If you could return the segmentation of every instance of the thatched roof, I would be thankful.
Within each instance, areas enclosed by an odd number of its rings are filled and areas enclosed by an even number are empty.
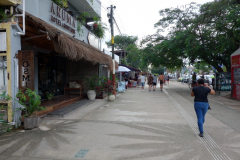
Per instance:
[[[67,34],[51,25],[40,19],[28,13],[26,13],[26,19],[33,22],[36,25],[41,27],[42,28],[46,29],[51,40],[54,45],[55,51],[59,53],[63,53],[68,59],[75,60],[75,61],[82,60],[90,61],[93,64],[104,64],[108,66],[111,72],[113,68],[112,57],[108,55],[94,47],[79,40]],[[118,69],[118,64],[115,60],[115,69]]]

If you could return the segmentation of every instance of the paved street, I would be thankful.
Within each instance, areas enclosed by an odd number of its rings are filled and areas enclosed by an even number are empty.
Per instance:
[[[204,138],[200,138],[196,121],[197,120],[193,106],[193,97],[190,96],[190,90],[186,84],[182,84],[178,82],[170,82],[169,86],[164,85],[164,91],[160,93],[159,84],[156,92],[148,92],[147,87],[143,93],[140,87],[134,88],[130,88],[124,93],[119,93],[114,102],[110,102],[103,100],[97,100],[93,103],[81,108],[62,118],[48,117],[44,119],[42,124],[39,129],[23,132],[6,134],[0,138],[0,160],[35,160],[44,159],[48,160],[52,159],[73,160],[81,159],[88,160],[135,160],[139,159],[150,160],[229,160],[231,159],[240,160],[240,119],[239,102],[231,100],[218,96],[209,96],[212,110],[208,111],[204,126],[205,134]]]

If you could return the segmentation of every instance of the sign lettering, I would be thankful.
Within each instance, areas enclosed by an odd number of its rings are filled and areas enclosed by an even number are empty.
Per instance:
[[[75,19],[69,14],[64,10],[57,5],[56,5],[52,2],[51,8],[50,12],[52,13],[50,20],[52,22],[59,26],[60,26],[65,29],[74,34],[75,34],[76,30],[75,31],[76,26],[75,23]],[[55,13],[56,13],[56,17],[55,18]],[[55,11],[56,8],[56,12]]]
[[[27,88],[34,90],[34,51],[30,51],[24,50],[18,52],[19,70],[19,89],[25,92]]]

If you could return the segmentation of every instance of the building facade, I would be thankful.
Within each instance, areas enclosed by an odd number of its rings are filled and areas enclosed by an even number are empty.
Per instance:
[[[64,86],[73,80],[79,80],[83,77],[89,78],[95,75],[103,76],[103,68],[110,72],[113,70],[113,62],[111,56],[101,51],[101,38],[97,36],[94,26],[96,19],[101,18],[101,2],[98,0],[68,0],[66,4],[62,3],[57,4],[52,0],[4,0],[0,2],[0,6],[6,13],[13,16],[0,22],[0,62],[6,62],[7,67],[0,67],[0,94],[5,93],[14,97],[20,89],[24,91],[27,88],[37,91],[43,100],[48,91],[56,96],[64,94]],[[14,101],[8,102],[8,121],[19,123],[19,118],[21,111],[16,108],[22,107]],[[115,67],[118,68],[118,63],[115,61]],[[84,86],[84,94],[88,88]]]

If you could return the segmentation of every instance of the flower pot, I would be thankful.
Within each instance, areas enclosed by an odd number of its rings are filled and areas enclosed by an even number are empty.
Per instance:
[[[96,91],[94,90],[89,90],[88,92],[87,90],[87,95],[89,100],[95,100],[96,96]]]
[[[37,128],[39,126],[39,122],[40,120],[39,116],[35,115],[35,116],[24,117],[24,129],[30,129]]]
[[[109,95],[108,98],[109,101],[112,102],[115,100],[115,95]]]

